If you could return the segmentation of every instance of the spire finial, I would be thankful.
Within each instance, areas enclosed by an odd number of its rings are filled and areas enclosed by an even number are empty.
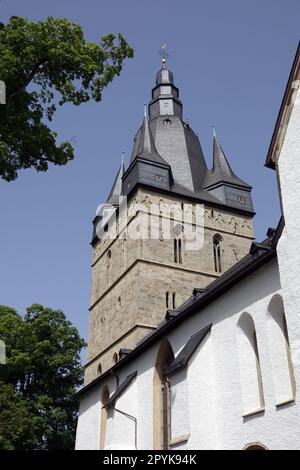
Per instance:
[[[167,68],[167,60],[170,56],[168,52],[167,53],[167,48],[166,44],[163,44],[159,52],[158,53],[162,58],[162,68],[165,69]]]
[[[213,136],[216,138],[217,137],[216,134],[215,125],[212,125],[213,132]]]

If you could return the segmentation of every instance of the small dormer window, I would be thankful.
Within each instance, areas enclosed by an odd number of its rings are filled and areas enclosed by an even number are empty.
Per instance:
[[[171,120],[168,118],[163,120],[163,125],[170,126],[171,124]]]
[[[245,202],[245,197],[244,196],[240,196],[238,197],[239,203],[244,204]]]
[[[156,175],[155,177],[156,181],[162,181],[162,175]]]

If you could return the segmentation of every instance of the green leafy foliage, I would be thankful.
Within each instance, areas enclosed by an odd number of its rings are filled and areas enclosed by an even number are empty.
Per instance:
[[[7,181],[15,180],[20,169],[33,167],[38,171],[47,171],[49,163],[64,165],[74,158],[74,150],[70,142],[57,143],[57,134],[46,125],[52,120],[58,104],[71,103],[77,106],[92,99],[99,103],[103,90],[121,71],[125,59],[133,56],[133,51],[121,34],[116,35],[110,34],[103,36],[99,44],[86,41],[80,26],[67,20],[50,17],[46,21],[30,22],[21,17],[12,17],[7,25],[0,24],[0,79],[6,83],[7,93],[7,105],[0,105],[0,177]]]
[[[76,426],[78,403],[75,390],[82,384],[83,371],[80,362],[80,351],[85,345],[77,330],[65,317],[63,312],[35,304],[29,308],[23,318],[13,309],[0,305],[0,338],[5,342],[7,358],[6,365],[0,365],[0,450],[7,449],[24,450],[37,449],[73,449]]]

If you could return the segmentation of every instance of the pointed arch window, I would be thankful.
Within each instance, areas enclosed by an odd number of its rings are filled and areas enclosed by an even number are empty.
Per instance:
[[[182,225],[178,224],[174,227],[174,262],[177,264],[183,264],[183,229]]]
[[[118,356],[119,355],[115,352],[113,356],[113,360],[114,364],[117,364],[119,359]]]
[[[109,390],[107,386],[105,386],[102,393],[101,402],[101,413],[100,434],[100,449],[105,449],[106,434],[107,422],[107,417],[108,411],[105,405],[108,403],[109,399]]]
[[[240,373],[241,386],[243,405],[243,417],[264,410],[264,398],[260,363],[256,331],[253,319],[248,313],[243,313],[238,322],[238,329],[237,336]]]
[[[272,298],[268,306],[268,320],[267,325],[269,349],[270,353],[272,368],[272,374],[275,394],[276,406],[295,400],[296,388],[289,341],[288,329],[284,309],[283,300],[280,294],[275,294]]]
[[[221,250],[221,246],[223,241],[223,237],[219,234],[215,234],[213,238],[213,250],[214,262],[214,266],[215,272],[221,273],[222,271],[222,265]]]
[[[163,339],[160,345],[155,364],[153,391],[153,446],[155,450],[165,449],[166,451],[169,447],[169,443],[171,438],[171,393],[170,382],[165,372],[168,365],[170,365],[174,358],[172,347],[167,339]]]

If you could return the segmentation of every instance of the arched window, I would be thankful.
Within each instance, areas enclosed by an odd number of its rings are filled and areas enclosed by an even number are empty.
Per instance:
[[[171,396],[170,383],[167,376],[165,374],[165,370],[174,358],[173,352],[169,342],[165,339],[163,339],[160,345],[156,360],[154,373],[153,394],[153,447],[155,450],[164,449],[168,449],[169,444],[171,437]]]
[[[172,308],[175,309],[176,307],[176,293],[173,293],[172,296]]]
[[[102,393],[101,402],[101,413],[100,434],[100,449],[104,449],[105,447],[106,432],[107,422],[107,409],[105,406],[109,399],[109,390],[107,386],[105,386]]]
[[[243,403],[243,416],[264,410],[264,401],[262,381],[257,340],[255,326],[252,317],[247,313],[243,313],[238,322],[238,332],[237,336],[238,344],[238,351],[240,370],[241,387]]]
[[[97,371],[98,369],[98,375],[100,376],[102,373],[102,367],[100,362],[98,365]]]
[[[219,234],[215,234],[213,237],[213,248],[214,262],[214,266],[215,272],[221,273],[222,272],[222,268],[221,249],[221,244],[223,240],[222,236]]]
[[[263,444],[256,442],[255,443],[247,444],[244,448],[243,450],[268,450],[267,447],[266,448]]]
[[[183,229],[182,225],[177,224],[174,228],[174,262],[180,264],[184,263],[183,262]]]
[[[293,369],[290,349],[288,332],[282,297],[278,293],[272,297],[268,307],[268,320],[267,325],[269,346],[272,368],[273,381],[275,392],[276,404],[279,405],[291,401],[295,399],[295,381]]]
[[[119,354],[115,353],[114,352],[113,359],[114,364],[117,364],[118,362],[118,355]]]

